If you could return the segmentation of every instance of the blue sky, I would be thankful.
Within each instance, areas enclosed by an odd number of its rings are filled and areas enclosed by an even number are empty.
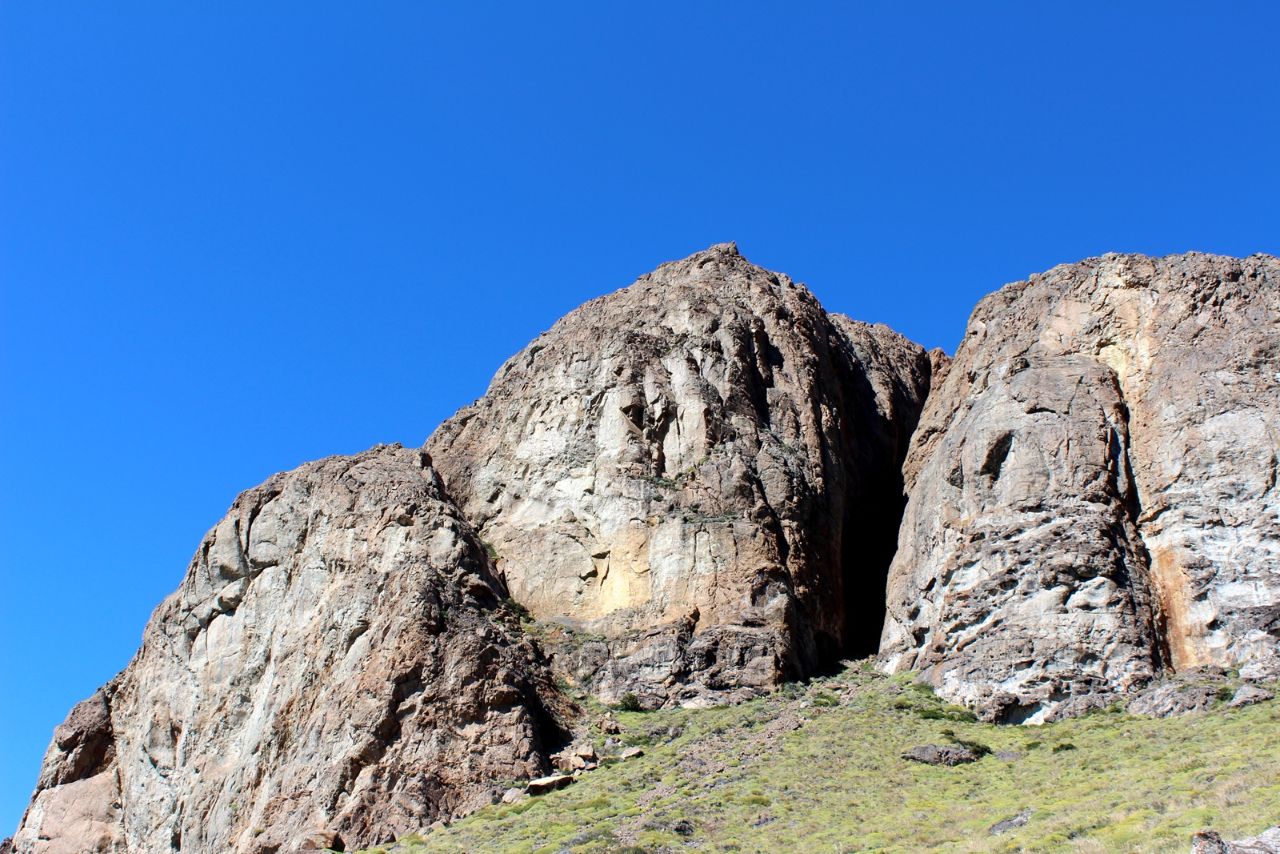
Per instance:
[[[241,490],[305,460],[387,441],[418,444],[452,411],[481,394],[500,361],[582,301],[622,286],[661,262],[731,239],[750,259],[807,282],[829,308],[890,325],[925,344],[953,349],[979,296],[1030,273],[1106,251],[1280,253],[1280,7],[1273,3],[658,3],[628,4],[73,2],[4,0],[0,12],[0,573],[0,837],[17,825],[51,732],[69,708],[128,663],[152,608],[176,586],[199,539]]]

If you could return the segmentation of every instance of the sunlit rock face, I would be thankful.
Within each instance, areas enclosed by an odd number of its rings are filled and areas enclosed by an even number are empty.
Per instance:
[[[1164,668],[1239,667],[1245,676],[1275,673],[1280,645],[1280,494],[1276,487],[1280,434],[1280,261],[1264,255],[1241,259],[1192,254],[1162,258],[1112,255],[1060,267],[1003,289],[980,302],[944,381],[935,384],[904,467],[909,500],[890,577],[882,659],[889,670],[920,669],[947,696],[977,706],[993,719],[1036,720],[1092,696],[1126,691]]]
[[[623,290],[592,301],[567,316],[501,367],[484,398],[443,425],[427,444],[450,491],[494,554],[512,597],[539,618],[570,623],[592,640],[581,648],[561,651],[561,661],[606,701],[633,691],[651,705],[696,701],[710,690],[761,688],[808,672],[845,651],[874,652],[882,619],[882,589],[901,510],[900,463],[928,387],[931,361],[923,349],[887,329],[828,315],[804,286],[749,263],[728,243],[659,268]]]
[[[155,611],[135,660],[117,678],[72,711],[48,750],[35,796],[13,843],[18,852],[287,852],[310,846],[375,844],[489,802],[506,782],[545,772],[569,710],[554,690],[541,653],[522,637],[479,541],[446,498],[424,452],[394,446],[307,464],[240,495],[228,514],[204,539],[179,589]]]

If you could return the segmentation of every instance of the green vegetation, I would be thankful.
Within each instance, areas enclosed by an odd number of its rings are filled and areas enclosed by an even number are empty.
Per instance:
[[[1255,834],[1280,818],[1280,701],[1153,721],[1112,710],[1040,727],[993,726],[973,721],[905,677],[884,678],[857,664],[838,676],[784,689],[773,696],[735,707],[618,714],[625,744],[644,745],[644,757],[605,765],[564,790],[488,809],[389,849],[400,854],[471,851],[534,852],[790,851],[1157,852],[1188,850],[1190,833],[1211,825],[1229,838]],[[904,761],[899,754],[914,745],[959,743],[986,755],[977,762],[948,769]],[[992,836],[990,826],[1029,810],[1027,825]]]
[[[638,697],[633,693],[629,692],[622,695],[616,706],[617,710],[625,712],[638,712],[643,711]]]

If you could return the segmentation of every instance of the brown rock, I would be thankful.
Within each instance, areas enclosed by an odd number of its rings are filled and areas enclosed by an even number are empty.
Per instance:
[[[901,755],[903,759],[932,765],[953,766],[975,762],[980,758],[978,754],[966,747],[947,745],[943,746],[935,745],[920,745],[912,748]]]
[[[473,532],[446,498],[424,452],[392,446],[303,465],[241,495],[199,548],[178,591],[156,609],[138,654],[122,674],[74,710],[56,731],[41,772],[39,786],[13,843],[19,853],[157,851],[286,851],[319,826],[354,847],[371,844],[490,802],[492,781],[537,775],[563,736],[557,722],[570,714],[553,687],[545,662],[502,605],[503,590]]]
[[[1005,288],[980,302],[944,381],[934,386],[904,467],[909,499],[889,580],[882,660],[888,671],[919,669],[944,697],[977,707],[988,719],[1043,721],[1065,698],[1131,692],[1164,670],[1211,666],[1273,669],[1280,652],[1280,492],[1275,489],[1280,410],[1280,260],[1265,256],[1236,259],[1194,254],[1162,258],[1110,255],[1062,267]]]
[[[592,301],[565,317],[500,368],[485,397],[444,424],[427,444],[450,490],[493,550],[514,598],[534,615],[587,630],[596,639],[556,650],[556,661],[607,703],[633,692],[651,706],[695,701],[710,690],[769,687],[851,651],[871,654],[878,643],[881,589],[900,512],[900,462],[928,385],[930,361],[924,350],[887,329],[829,316],[805,288],[746,261],[730,243],[660,267],[625,289]]]
[[[532,780],[527,783],[525,791],[531,795],[538,795],[568,786],[575,780],[574,776],[566,774],[555,774]]]
[[[342,838],[335,832],[328,830],[318,830],[308,834],[303,838],[298,846],[298,850],[307,851],[343,850],[344,846]]]

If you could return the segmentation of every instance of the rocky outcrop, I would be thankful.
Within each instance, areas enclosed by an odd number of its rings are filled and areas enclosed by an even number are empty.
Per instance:
[[[945,380],[934,386],[904,467],[909,500],[890,577],[882,660],[888,670],[920,669],[944,696],[976,706],[991,720],[1039,720],[1061,703],[1135,689],[1161,671],[1212,665],[1239,669],[1246,678],[1275,674],[1280,647],[1280,493],[1276,489],[1280,431],[1280,261],[1264,255],[1241,259],[1193,254],[1163,258],[1111,255],[1062,267],[1002,289],[979,303]]]
[[[930,361],[922,349],[885,328],[829,316],[805,288],[746,261],[730,243],[663,266],[628,287],[573,311],[501,367],[484,398],[443,425],[427,444],[449,489],[494,554],[513,597],[539,619],[565,622],[587,641],[557,653],[563,668],[608,702],[634,691],[649,706],[695,702],[709,691],[762,688],[807,673],[844,652],[874,653],[882,618],[881,590],[901,510],[900,463],[929,383]]]
[[[147,628],[141,650],[122,674],[71,712],[47,751],[36,794],[13,843],[17,852],[287,852],[310,846],[373,844],[489,802],[507,780],[539,776],[564,738],[561,724],[570,711],[554,691],[540,651],[523,638],[482,547],[445,495],[425,453],[396,446],[307,464],[240,495],[226,517],[205,537],[178,591],[159,606]]]
[[[1225,841],[1220,834],[1211,830],[1200,831],[1193,835],[1191,854],[1280,854],[1280,826],[1275,826],[1254,837],[1232,841]]]

